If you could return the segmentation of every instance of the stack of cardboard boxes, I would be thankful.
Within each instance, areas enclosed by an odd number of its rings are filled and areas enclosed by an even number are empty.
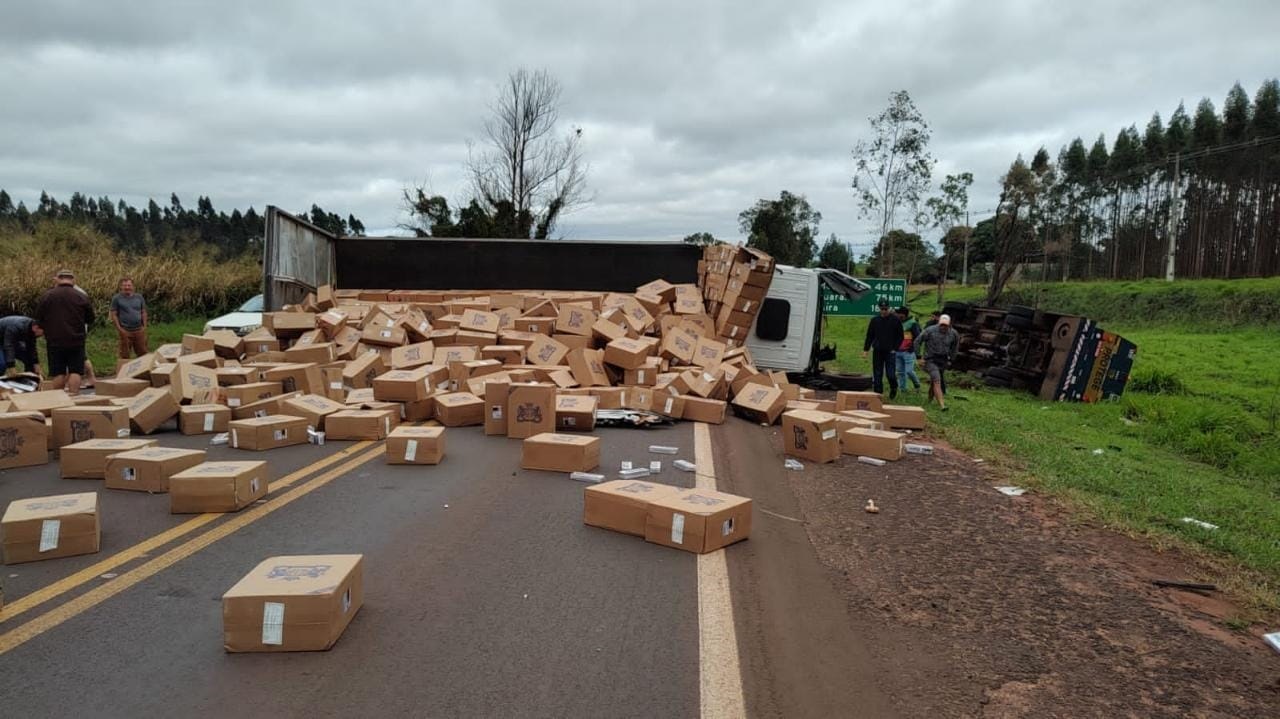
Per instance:
[[[772,257],[758,250],[724,244],[706,246],[700,266],[700,283],[703,297],[707,304],[707,312],[716,319],[715,329],[729,347],[737,347],[745,343],[748,333],[758,314],[771,282],[775,266]]]

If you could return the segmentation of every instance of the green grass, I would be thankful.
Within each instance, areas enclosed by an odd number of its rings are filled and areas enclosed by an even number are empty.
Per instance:
[[[1227,307],[1260,286],[1275,287],[1276,297],[1247,301],[1265,319],[1280,300],[1280,281],[1248,281],[1244,292],[1225,282],[1190,282],[1176,291],[1161,283],[1152,292],[1184,298],[1196,306],[1155,310],[1144,298],[1131,303],[1148,310],[1128,313],[1103,325],[1135,342],[1140,348],[1129,387],[1121,400],[1095,405],[1048,403],[1026,393],[991,389],[964,377],[954,377],[947,414],[930,409],[933,430],[957,447],[987,460],[1016,481],[1062,498],[1111,525],[1152,537],[1157,543],[1176,542],[1206,550],[1210,556],[1227,559],[1223,579],[1264,607],[1280,607],[1280,359],[1280,333],[1248,318],[1206,313],[1204,307]],[[1069,310],[1095,316],[1087,298],[1095,297],[1099,314],[1118,311],[1117,300],[1145,283],[1092,283],[1067,286],[1057,292],[1078,304],[1062,306],[1041,302],[1046,309]],[[865,318],[828,318],[825,341],[839,345],[836,367],[846,371],[869,372],[869,362],[860,358]],[[948,288],[947,299],[979,299],[981,288]],[[1179,521],[1184,515],[1215,524],[1219,530],[1204,530]],[[925,317],[937,294],[912,298]],[[923,403],[923,392],[904,396],[907,403]]]
[[[114,327],[108,324],[97,323],[91,330],[86,343],[86,353],[94,368],[96,374],[101,377],[111,376],[114,372],[117,361],[118,339]],[[208,317],[188,317],[165,322],[153,322],[148,329],[148,345],[152,351],[161,344],[180,342],[184,333],[200,334]],[[39,352],[42,365],[47,371],[47,359],[44,343],[42,339],[39,343]]]

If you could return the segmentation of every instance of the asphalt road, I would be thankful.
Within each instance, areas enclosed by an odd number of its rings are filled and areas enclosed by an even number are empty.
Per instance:
[[[0,506],[15,498],[98,489],[103,535],[98,554],[3,567],[6,608],[0,616],[0,679],[6,716],[297,716],[308,715],[385,716],[690,717],[720,714],[700,692],[699,594],[699,561],[694,555],[581,524],[583,485],[560,474],[519,470],[520,443],[468,428],[447,430],[447,456],[439,467],[385,466],[379,443],[302,446],[259,453],[212,446],[209,458],[265,458],[277,479],[267,500],[231,515],[169,515],[167,496],[104,490],[96,480],[59,480],[56,465],[0,472]],[[842,606],[821,573],[780,478],[782,462],[761,434],[772,431],[734,419],[711,431],[720,489],[757,497],[752,539],[726,549],[745,707],[750,716],[879,716],[893,713],[877,692],[856,637],[847,636]],[[221,594],[267,555],[356,552],[365,554],[365,604],[334,648],[326,653],[231,655],[221,649]],[[678,445],[683,458],[695,460],[693,424],[658,430],[603,430],[602,472],[615,476],[620,460],[663,460],[662,482],[692,487],[695,476],[671,469],[672,456],[648,454],[648,444]],[[208,438],[157,433],[163,446],[207,447]],[[135,548],[155,536],[154,547]]]

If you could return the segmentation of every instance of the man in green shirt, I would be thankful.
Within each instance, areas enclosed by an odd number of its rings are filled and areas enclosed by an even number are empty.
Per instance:
[[[909,379],[914,389],[918,390],[921,385],[915,370],[916,362],[916,356],[913,347],[913,342],[923,331],[918,321],[910,316],[909,308],[905,306],[897,307],[896,313],[902,322],[903,332],[903,339],[895,354],[895,368],[898,379],[898,385],[905,390]]]

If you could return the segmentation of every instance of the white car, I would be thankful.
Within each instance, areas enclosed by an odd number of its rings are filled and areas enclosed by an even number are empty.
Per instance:
[[[264,296],[260,294],[248,300],[235,311],[210,320],[204,326],[204,333],[213,330],[232,330],[239,336],[245,335],[261,326],[264,307]]]

